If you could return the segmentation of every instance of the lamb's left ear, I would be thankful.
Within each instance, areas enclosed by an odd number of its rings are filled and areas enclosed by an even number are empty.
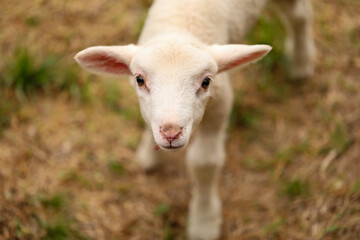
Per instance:
[[[254,62],[259,60],[267,54],[272,48],[271,46],[267,45],[254,45],[232,44],[226,45],[214,45],[210,46],[210,53],[215,60],[218,66],[218,73],[232,68],[238,66],[240,66]]]
[[[103,74],[131,74],[129,66],[134,56],[138,50],[138,47],[134,45],[127,45],[123,46],[101,46],[91,47],[81,51],[74,57],[80,66],[94,73]]]

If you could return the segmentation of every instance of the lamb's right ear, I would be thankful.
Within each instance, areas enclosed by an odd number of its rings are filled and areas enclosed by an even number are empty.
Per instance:
[[[138,47],[134,45],[127,45],[123,46],[101,46],[91,47],[84,50],[76,54],[75,59],[80,66],[86,69],[91,72],[101,74],[131,74],[129,66],[134,56],[138,50]]]

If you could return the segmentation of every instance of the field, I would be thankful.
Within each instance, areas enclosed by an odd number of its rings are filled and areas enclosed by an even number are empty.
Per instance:
[[[0,0],[0,239],[46,239],[50,240],[77,239],[185,239],[186,219],[191,190],[191,184],[183,159],[178,156],[170,158],[157,172],[146,174],[133,158],[144,124],[141,118],[136,97],[126,77],[113,78],[93,76],[80,69],[72,58],[79,51],[90,46],[135,43],[152,0],[90,0],[86,1],[36,0]],[[223,203],[223,240],[254,240],[258,239],[303,240],[333,239],[350,240],[360,239],[360,0],[312,0],[315,13],[314,28],[317,51],[316,73],[310,80],[298,82],[289,81],[287,71],[289,64],[283,50],[285,31],[270,5],[247,38],[245,43],[265,43],[273,45],[274,49],[265,59],[245,69],[232,71],[234,91],[236,98],[228,129],[227,157],[220,184],[220,192]]]

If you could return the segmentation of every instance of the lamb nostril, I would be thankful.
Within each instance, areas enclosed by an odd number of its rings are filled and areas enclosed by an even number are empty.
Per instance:
[[[181,136],[183,128],[177,125],[169,124],[163,125],[165,126],[160,127],[160,133],[164,139],[165,139],[170,143],[176,139],[177,139]]]

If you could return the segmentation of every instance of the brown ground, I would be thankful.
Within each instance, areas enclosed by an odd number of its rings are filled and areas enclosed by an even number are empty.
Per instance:
[[[224,208],[223,239],[336,239],[351,240],[360,239],[360,78],[360,1],[353,0],[313,1],[315,13],[315,35],[318,51],[316,76],[302,84],[286,81],[286,63],[279,48],[280,58],[268,56],[276,62],[264,62],[233,74],[237,98],[229,134],[227,149],[228,155],[221,179],[220,190]],[[139,118],[136,98],[125,78],[118,80],[96,78],[92,80],[82,71],[78,71],[77,80],[80,85],[88,83],[89,91],[85,102],[66,91],[41,91],[20,102],[16,111],[9,111],[9,122],[0,137],[0,239],[184,239],[188,203],[190,198],[191,184],[183,161],[179,159],[168,160],[157,173],[146,175],[134,160],[134,152],[144,125]],[[38,58],[57,53],[68,68],[75,68],[72,57],[76,52],[88,46],[135,42],[150,2],[145,1],[95,0],[82,1],[38,0],[27,1],[13,0],[0,0],[0,45],[2,74],[8,71],[7,66],[17,45],[26,45]],[[15,97],[11,90],[3,90],[3,103]]]

